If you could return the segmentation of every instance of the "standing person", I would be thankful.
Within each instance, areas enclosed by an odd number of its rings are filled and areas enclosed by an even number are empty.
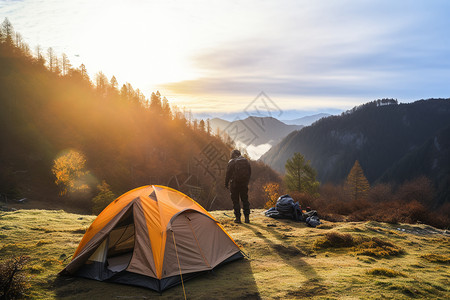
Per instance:
[[[251,174],[251,167],[249,161],[245,157],[241,156],[240,151],[235,149],[231,153],[231,158],[228,163],[225,181],[225,186],[227,189],[230,188],[231,198],[233,205],[234,213],[236,218],[234,222],[237,223],[241,223],[241,214],[240,201],[242,201],[243,211],[245,218],[245,223],[250,223],[249,217],[250,213],[250,207],[248,199],[248,186]]]

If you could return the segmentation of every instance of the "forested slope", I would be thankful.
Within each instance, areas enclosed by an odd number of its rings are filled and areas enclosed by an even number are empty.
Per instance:
[[[416,178],[420,176],[425,176],[433,179],[437,194],[437,202],[434,204],[436,208],[445,203],[450,203],[450,125],[438,132],[429,139],[420,147],[410,152],[397,162],[382,175],[379,180],[381,182],[395,182],[399,183]]]
[[[399,104],[394,100],[384,99],[365,104],[343,114],[322,119],[310,126],[291,134],[265,154],[261,159],[278,171],[284,171],[284,163],[296,152],[300,152],[310,161],[312,166],[318,171],[318,179],[323,183],[329,182],[342,183],[348,174],[355,160],[359,161],[369,182],[373,183],[381,179],[381,176],[401,160],[406,155],[414,153],[428,141],[428,143],[442,130],[450,125],[450,99],[436,99],[422,100],[407,104]],[[415,170],[414,175],[429,175],[434,182],[438,180],[432,172],[426,172],[421,160],[408,161],[409,166]],[[405,176],[394,177],[389,174],[389,181],[400,182],[409,178]]]
[[[100,71],[91,82],[84,65],[74,68],[59,58],[50,50],[45,54],[32,55],[28,45],[16,39],[11,25],[6,20],[2,26],[0,38],[0,193],[3,198],[12,199],[26,198],[34,200],[53,202],[63,201],[77,205],[88,211],[90,198],[96,193],[96,186],[104,180],[117,195],[139,186],[149,184],[171,185],[191,195],[208,208],[229,208],[231,203],[227,192],[223,187],[224,172],[232,145],[224,143],[205,127],[193,126],[194,122],[187,119],[181,109],[169,105],[168,101],[157,92],[148,99],[138,90],[127,83],[119,87],[115,77],[109,79]],[[85,156],[85,170],[83,194],[58,196],[61,190],[57,188],[52,168],[56,158],[72,149]],[[261,163],[253,163],[255,177],[260,177],[255,186],[251,185],[251,192],[261,190],[260,185],[265,181],[278,180],[277,174]]]

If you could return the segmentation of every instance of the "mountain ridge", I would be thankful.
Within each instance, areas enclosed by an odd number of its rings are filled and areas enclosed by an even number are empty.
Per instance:
[[[286,136],[292,132],[300,130],[304,127],[310,125],[318,120],[331,115],[326,113],[322,113],[289,120],[288,121],[293,124],[287,124],[283,121],[273,117],[248,116],[243,119],[236,118],[234,121],[229,121],[219,118],[214,118],[209,120],[213,132],[218,133],[227,134],[235,143],[240,148],[244,148],[252,159],[258,159],[273,146],[279,142]]]
[[[369,182],[374,183],[391,167],[408,154],[419,148],[441,130],[450,124],[450,99],[428,99],[406,104],[399,104],[392,102],[387,105],[379,105],[376,100],[355,108],[339,116],[332,116],[318,121],[311,125],[289,135],[263,155],[260,159],[276,170],[283,173],[285,162],[296,152],[302,153],[305,157],[318,172],[318,178],[320,182],[343,183],[355,161],[359,160]]]
[[[240,148],[245,148],[252,159],[257,159],[273,145],[277,143],[285,136],[291,132],[302,129],[304,127],[300,125],[288,125],[273,117],[265,117],[249,116],[244,119],[238,119],[231,122],[217,118],[211,119],[210,124],[213,132],[218,132],[222,136],[227,135]]]
[[[299,125],[308,126],[321,119],[324,118],[331,116],[331,114],[327,113],[317,113],[319,114],[310,115],[294,119],[284,120],[280,120],[284,123],[288,125]]]

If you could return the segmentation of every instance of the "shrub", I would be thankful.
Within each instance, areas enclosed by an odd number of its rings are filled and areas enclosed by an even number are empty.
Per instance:
[[[436,211],[432,211],[423,204],[415,200],[407,202],[402,200],[394,199],[381,203],[369,203],[366,207],[354,211],[348,215],[348,221],[359,221],[372,220],[380,222],[385,222],[394,224],[399,223],[408,223],[412,224],[419,223],[423,223],[440,228],[446,228],[450,226],[450,219],[449,215],[445,215],[443,211],[438,212]]]
[[[263,187],[267,201],[263,207],[267,209],[275,206],[278,198],[279,198],[280,194],[280,184],[271,182],[264,185]]]
[[[92,207],[92,211],[94,214],[98,214],[116,198],[115,194],[110,190],[110,185],[105,182],[107,181],[103,180],[101,184],[97,186],[99,192],[96,197],[95,196],[92,200],[93,205]]]
[[[298,201],[302,208],[303,209],[308,207],[312,207],[314,209],[316,206],[315,202],[317,198],[313,195],[306,193],[305,193],[294,191],[295,192],[290,192],[289,194],[297,203]]]
[[[374,203],[380,203],[392,200],[393,196],[393,188],[391,184],[381,183],[380,183],[370,188],[367,198],[369,202]]]
[[[29,277],[22,271],[31,258],[27,256],[18,256],[0,263],[0,299],[18,299],[27,296],[27,292],[31,285],[29,282]]]
[[[395,194],[395,196],[397,199],[409,202],[414,200],[419,202],[423,204],[427,204],[432,203],[435,192],[431,180],[424,176],[406,182],[399,186]]]
[[[394,223],[423,223],[440,228],[450,228],[450,204],[447,203],[438,208],[433,210],[429,205],[432,201],[434,191],[430,181],[424,177],[419,178],[408,182],[406,182],[398,187],[394,194],[393,187],[389,184],[379,184],[374,186],[369,192],[366,200],[351,201],[346,197],[343,185],[336,185],[328,183],[321,186],[319,191],[320,195],[318,199],[313,199],[314,207],[323,219],[330,221],[339,221],[343,220],[352,221],[364,221],[371,220],[381,222]],[[300,197],[296,200],[302,203],[307,201]]]

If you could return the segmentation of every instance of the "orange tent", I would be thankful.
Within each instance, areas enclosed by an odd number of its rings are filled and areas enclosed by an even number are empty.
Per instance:
[[[71,261],[60,274],[68,274],[105,281],[122,283],[146,287],[160,292],[196,275],[200,272],[211,270],[220,264],[243,257],[239,247],[218,222],[201,206],[183,193],[164,186],[153,185],[138,188],[125,193],[114,201],[100,213],[85,233]]]

